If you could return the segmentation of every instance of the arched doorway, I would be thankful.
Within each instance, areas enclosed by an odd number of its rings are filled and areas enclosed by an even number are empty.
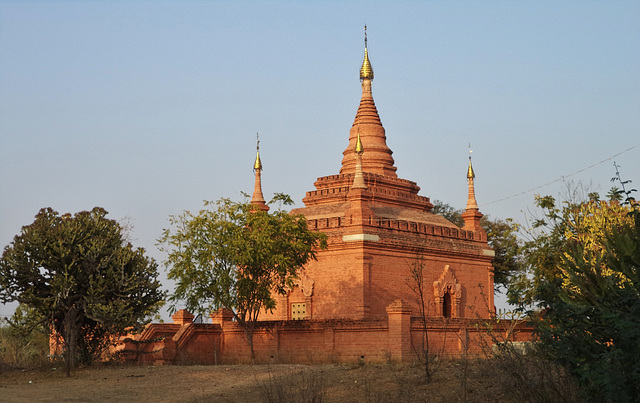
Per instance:
[[[461,309],[462,288],[449,265],[446,265],[444,270],[437,281],[433,283],[436,308],[436,314],[448,318],[456,318],[460,317]]]

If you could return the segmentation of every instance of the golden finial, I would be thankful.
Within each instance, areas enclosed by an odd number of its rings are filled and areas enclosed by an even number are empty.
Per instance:
[[[475,174],[472,167],[471,159],[471,155],[472,151],[469,143],[469,164],[467,173],[468,187],[468,197],[466,209],[466,213],[465,214],[471,211],[477,211],[478,209],[477,203],[475,195],[475,189],[474,182]],[[476,216],[472,217],[473,224],[467,223],[467,219],[463,213],[463,218],[465,218],[465,229],[470,226],[474,228],[479,227],[479,225],[476,219],[477,218],[479,221],[479,217],[473,218]]]
[[[254,171],[258,170],[262,170],[262,165],[259,152],[259,135],[260,134],[256,133],[257,139],[257,153],[253,169],[254,169]]]
[[[355,170],[354,181],[352,185],[352,188],[366,189],[366,185],[364,179],[362,167],[362,156],[364,152],[359,131],[358,134],[355,150],[356,156],[356,166]]]
[[[469,146],[469,162],[467,174],[467,179],[471,179],[475,178],[475,176],[472,165],[471,158],[471,154],[473,151],[471,150],[470,143]]]
[[[358,135],[355,149],[355,153],[359,155],[362,155],[364,151],[360,136],[360,133],[358,133]]]
[[[364,27],[365,37],[365,41],[364,60],[362,66],[360,70],[360,80],[368,79],[373,80],[374,76],[373,70],[368,56],[367,39],[366,24]]]

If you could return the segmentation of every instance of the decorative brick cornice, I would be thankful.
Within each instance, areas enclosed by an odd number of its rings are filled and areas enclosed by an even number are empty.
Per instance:
[[[416,209],[429,212],[433,207],[428,197],[418,195],[420,188],[415,182],[401,178],[385,176],[368,172],[362,172],[365,184],[372,197],[372,202],[384,205],[393,205]],[[303,201],[307,207],[318,205],[345,202],[349,196],[354,178],[354,174],[340,174],[321,177],[314,183],[316,191],[308,191]]]

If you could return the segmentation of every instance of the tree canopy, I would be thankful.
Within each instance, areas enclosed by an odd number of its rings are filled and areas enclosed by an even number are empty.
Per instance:
[[[541,341],[552,358],[569,369],[580,386],[585,401],[634,401],[640,393],[640,279],[640,212],[636,203],[603,202],[593,197],[582,203],[566,202],[560,207],[552,196],[537,197],[537,203],[545,215],[532,224],[540,232],[524,246],[528,270],[521,275],[511,290],[512,297],[525,305],[534,305]]]
[[[306,217],[299,215],[292,215],[280,208],[272,213],[259,210],[249,203],[235,202],[228,199],[221,199],[216,202],[205,202],[205,207],[196,214],[187,211],[180,215],[170,217],[170,223],[174,228],[165,229],[159,241],[162,250],[169,252],[165,263],[168,269],[168,278],[176,281],[177,285],[171,299],[174,303],[183,302],[189,310],[202,312],[223,308],[230,310],[238,323],[243,327],[253,357],[253,329],[261,310],[273,310],[276,305],[274,294],[284,294],[307,262],[315,258],[317,248],[327,247],[325,234],[308,230]],[[285,195],[277,195],[270,203],[281,202],[290,205],[291,199]]]
[[[17,301],[29,308],[33,317],[38,318],[64,339],[67,371],[76,366],[77,358],[89,363],[99,354],[112,337],[122,333],[128,328],[141,324],[161,307],[164,297],[157,276],[157,265],[153,259],[146,257],[144,249],[134,247],[126,241],[120,224],[114,220],[106,218],[107,213],[104,209],[97,207],[89,211],[61,215],[50,208],[41,209],[32,224],[23,227],[21,231],[4,250],[0,263],[0,302]]]

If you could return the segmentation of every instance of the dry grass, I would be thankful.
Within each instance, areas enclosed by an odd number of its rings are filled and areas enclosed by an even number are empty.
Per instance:
[[[3,326],[0,322],[0,368],[8,369],[11,368],[31,368],[45,366],[48,364],[48,356],[47,352],[48,344],[48,338],[46,334],[34,331],[28,334],[23,334],[7,326]]]
[[[138,400],[164,402],[337,402],[459,402],[464,400],[478,402],[487,401],[500,402],[523,401],[518,397],[504,389],[495,372],[487,371],[487,365],[492,366],[491,361],[470,360],[465,363],[455,360],[444,361],[429,383],[424,380],[423,369],[419,366],[393,364],[337,365],[207,366],[165,366],[161,367],[107,366],[78,369],[69,379],[59,370],[12,370],[0,372],[0,398],[14,402],[50,402],[59,401],[90,402],[114,402]],[[466,374],[466,394],[460,378]]]

